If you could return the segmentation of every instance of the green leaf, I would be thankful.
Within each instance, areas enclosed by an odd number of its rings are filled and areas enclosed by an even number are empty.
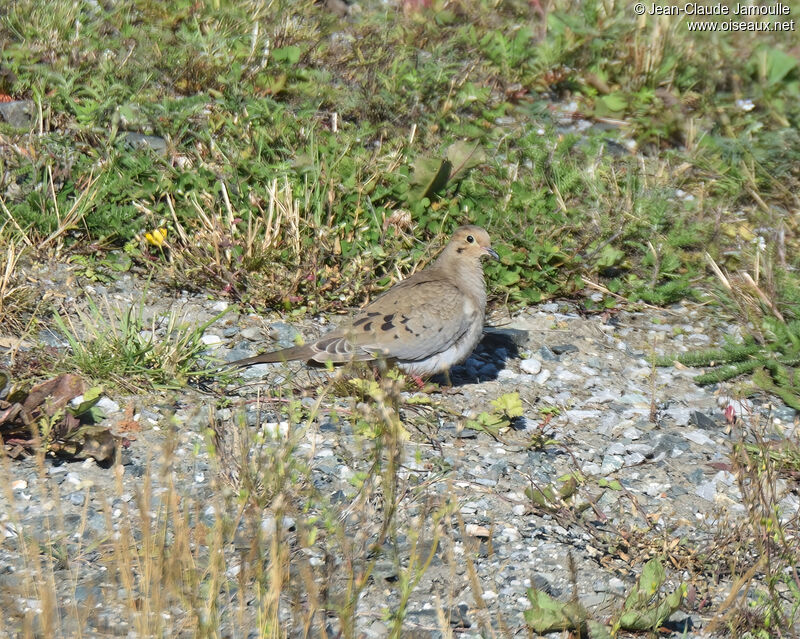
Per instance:
[[[291,65],[298,64],[302,51],[299,46],[285,46],[287,47],[282,47],[272,50],[272,56],[275,61],[282,62],[286,62]]]
[[[642,573],[626,599],[617,627],[628,630],[637,631],[654,631],[659,627],[679,608],[686,591],[686,585],[682,582],[677,589],[658,602],[658,593],[665,581],[666,577],[663,565],[658,558],[653,558],[644,565]]]
[[[377,381],[359,378],[349,379],[349,384],[365,395],[377,400],[383,396],[380,386]]]
[[[508,427],[510,424],[508,420],[504,419],[502,415],[498,415],[494,413],[483,412],[474,420],[468,420],[465,425],[469,429],[485,432],[496,437],[502,429]]]
[[[485,162],[486,158],[485,154],[479,144],[462,141],[457,141],[448,147],[446,151],[446,157],[452,166],[451,178]]]
[[[504,394],[491,402],[492,405],[507,416],[511,418],[519,417],[523,415],[524,411],[520,397],[518,392]]]
[[[767,81],[770,86],[782,81],[790,72],[798,66],[798,60],[793,56],[779,49],[775,48],[770,50],[767,54]]]
[[[627,98],[621,93],[612,93],[598,98],[595,109],[598,114],[621,115],[625,110],[627,108],[628,102]]]
[[[497,279],[497,284],[504,286],[510,286],[519,282],[521,278],[519,270],[513,269],[507,269],[502,271],[500,275]]]
[[[556,493],[552,486],[547,486],[542,489],[531,487],[525,488],[524,493],[534,504],[542,508],[548,509],[552,509],[559,503],[556,497]]]
[[[87,412],[98,402],[101,397],[103,388],[98,386],[89,389],[84,393],[82,402],[76,407],[69,406],[68,409],[71,414],[77,417]]]
[[[610,627],[590,619],[586,621],[586,625],[588,632],[588,636],[592,639],[612,639]]]
[[[449,179],[452,166],[450,160],[431,157],[427,157],[419,156],[413,166],[414,171],[411,180],[411,184],[417,187],[408,194],[412,196],[412,200],[421,200],[424,198],[430,198],[444,189]]]
[[[573,496],[577,490],[578,484],[577,479],[573,476],[572,476],[562,484],[558,491],[559,497],[563,500],[567,499]]]
[[[530,588],[526,592],[532,607],[524,611],[525,622],[537,633],[544,634],[560,630],[570,630],[580,628],[588,617],[586,610],[576,601],[564,603],[557,601],[542,591],[534,588]]]
[[[624,252],[618,249],[614,248],[611,244],[607,244],[601,251],[596,261],[597,266],[602,267],[610,267],[616,265],[622,261],[625,256]]]
[[[599,487],[607,488],[606,487],[616,491],[622,490],[622,486],[618,480],[609,480],[605,478],[601,478],[598,482]]]

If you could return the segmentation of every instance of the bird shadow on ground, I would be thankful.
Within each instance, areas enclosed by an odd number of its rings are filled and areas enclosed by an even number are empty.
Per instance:
[[[528,337],[528,331],[514,329],[486,328],[480,342],[471,356],[462,364],[452,368],[450,372],[450,378],[453,387],[457,387],[484,382],[496,380],[500,370],[506,367],[506,362],[519,357],[521,347],[527,343]],[[443,373],[433,377],[433,381],[446,386],[447,381]]]

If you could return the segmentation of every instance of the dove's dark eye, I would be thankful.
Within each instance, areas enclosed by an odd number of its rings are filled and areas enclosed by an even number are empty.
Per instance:
[[[468,235],[466,239],[467,242],[470,243],[474,243],[474,238],[472,235]]]

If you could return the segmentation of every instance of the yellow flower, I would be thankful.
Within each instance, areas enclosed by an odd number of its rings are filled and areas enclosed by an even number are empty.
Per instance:
[[[145,238],[149,244],[157,247],[161,247],[166,240],[167,236],[167,229],[162,227],[154,230],[150,233],[149,231],[145,233]]]

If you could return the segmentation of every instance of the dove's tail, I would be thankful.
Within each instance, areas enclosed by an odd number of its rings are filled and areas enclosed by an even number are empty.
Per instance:
[[[245,367],[257,364],[268,363],[285,362],[295,360],[308,360],[314,355],[314,351],[307,345],[291,347],[275,351],[264,353],[251,357],[229,362],[224,365],[226,367]]]

